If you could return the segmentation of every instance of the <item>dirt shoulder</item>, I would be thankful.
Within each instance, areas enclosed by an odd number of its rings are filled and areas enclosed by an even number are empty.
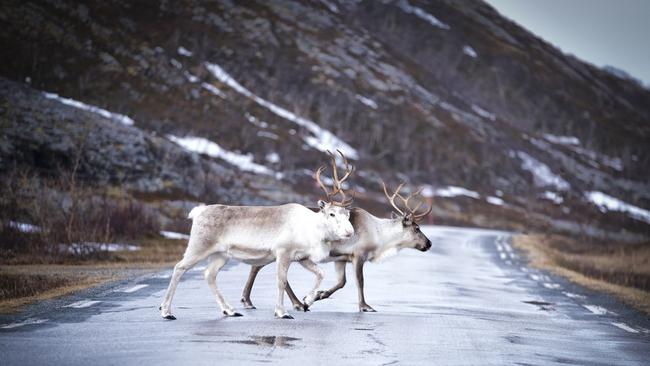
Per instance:
[[[127,264],[111,263],[99,263],[86,265],[0,265],[0,313],[10,313],[19,311],[26,305],[36,302],[65,295],[102,284],[155,272],[173,265],[173,263],[131,263]]]
[[[153,239],[141,241],[139,250],[131,251],[117,252],[106,260],[75,263],[47,264],[0,264],[0,313],[9,313],[19,311],[26,305],[36,302],[65,295],[109,282],[139,276],[173,266],[181,257],[187,242],[183,240]]]
[[[527,253],[530,263],[534,267],[550,271],[566,278],[573,282],[592,289],[610,294],[650,316],[650,247],[647,243],[635,245],[591,243],[580,241],[562,236],[535,234],[514,236],[513,245],[517,248]]]

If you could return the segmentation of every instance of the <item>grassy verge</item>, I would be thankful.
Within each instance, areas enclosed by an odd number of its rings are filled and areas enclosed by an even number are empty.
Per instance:
[[[141,250],[133,251],[115,252],[108,260],[96,260],[73,264],[66,263],[54,264],[10,264],[0,265],[0,313],[5,313],[18,311],[24,306],[34,302],[57,297],[108,282],[146,273],[170,266],[180,259],[187,243],[183,240],[146,239],[139,242]]]
[[[514,238],[513,245],[527,253],[533,267],[548,270],[586,287],[611,294],[626,303],[650,315],[650,245],[646,244],[632,245],[593,243],[580,241],[561,236],[534,234],[532,235],[519,235]]]

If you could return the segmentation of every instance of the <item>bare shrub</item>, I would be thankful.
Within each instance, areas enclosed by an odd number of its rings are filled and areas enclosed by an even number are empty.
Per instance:
[[[0,250],[4,262],[17,263],[48,263],[74,260],[101,259],[108,259],[109,253],[99,250],[97,243],[110,243],[116,240],[129,241],[158,234],[160,226],[156,213],[125,193],[110,196],[105,193],[106,189],[77,181],[74,177],[75,173],[66,172],[55,178],[42,177],[32,171],[15,169],[7,174],[7,178],[0,183]],[[37,229],[26,232],[15,224],[19,222],[32,224]]]

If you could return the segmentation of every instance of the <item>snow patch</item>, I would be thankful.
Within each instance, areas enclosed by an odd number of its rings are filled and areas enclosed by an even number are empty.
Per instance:
[[[476,52],[472,47],[468,45],[464,45],[463,48],[463,53],[473,58],[475,58],[478,56]]]
[[[279,154],[275,152],[270,152],[272,153],[268,153],[265,157],[266,161],[273,164],[279,163],[281,159],[280,158]]]
[[[201,85],[202,87],[211,93],[224,99],[226,98],[225,94],[218,88],[213,85],[209,83],[203,82]]]
[[[548,141],[552,143],[563,145],[571,145],[575,146],[580,145],[580,141],[577,137],[571,136],[561,136],[549,134],[544,134],[543,137]]]
[[[568,190],[570,187],[569,183],[557,175],[553,173],[549,167],[526,153],[518,150],[515,155],[522,161],[522,168],[532,173],[534,178],[535,185],[542,186],[554,186],[560,190]]]
[[[317,123],[299,116],[256,95],[239,83],[217,64],[205,63],[206,68],[216,78],[223,83],[229,86],[239,93],[251,99],[261,106],[266,108],[275,114],[283,118],[307,129],[313,135],[305,137],[305,142],[310,146],[324,152],[340,150],[348,157],[354,159],[358,159],[358,152],[331,132],[320,127]]]
[[[354,97],[358,100],[365,105],[373,109],[377,109],[378,107],[377,103],[373,100],[371,99],[358,94]]]
[[[13,221],[9,221],[9,226],[14,229],[24,233],[33,233],[40,232],[41,228],[35,225],[19,222]]]
[[[257,118],[249,113],[246,113],[245,116],[246,119],[251,123],[261,128],[266,128],[268,127],[268,123],[264,121],[262,121]]]
[[[191,83],[195,83],[199,81],[199,78],[196,76],[192,74],[187,71],[184,71],[184,75],[187,80]]]
[[[472,104],[471,109],[478,115],[489,120],[494,121],[496,120],[496,115],[476,105]]]
[[[409,14],[413,14],[419,18],[427,22],[433,26],[440,28],[440,29],[449,30],[450,26],[444,23],[431,14],[420,8],[415,6],[410,5],[408,1],[403,0],[398,3],[399,7],[405,12]]]
[[[480,194],[476,192],[462,187],[454,186],[446,186],[448,187],[436,189],[434,192],[434,196],[445,197],[450,197],[465,196],[476,199],[480,199]]]
[[[241,170],[261,174],[273,175],[275,173],[265,166],[255,163],[254,163],[252,154],[240,154],[224,149],[216,143],[207,139],[198,137],[180,137],[172,135],[167,135],[167,138],[189,151],[207,155],[212,157],[221,159],[237,167]]]
[[[320,0],[320,2],[328,8],[331,12],[335,13],[339,13],[339,10],[337,6],[333,3],[327,0]]]
[[[545,191],[543,195],[543,199],[544,198],[551,201],[556,204],[560,204],[563,203],[563,197],[558,194],[558,193],[550,191]]]
[[[61,97],[54,93],[43,92],[43,94],[46,98],[55,100],[63,104],[77,108],[86,111],[97,114],[103,117],[122,124],[130,126],[134,124],[133,120],[127,116],[115,113],[113,113],[99,107],[87,104],[82,102],[67,98]]]
[[[183,67],[181,63],[177,60],[173,58],[170,61],[171,65],[178,69],[182,69]]]
[[[187,240],[189,239],[189,235],[181,233],[169,231],[160,231],[160,234],[164,237],[168,239],[183,240]]]
[[[279,138],[280,137],[276,134],[271,132],[265,131],[258,131],[256,135],[259,137],[268,138],[274,140],[278,140]]]
[[[600,211],[604,213],[608,211],[615,211],[627,213],[630,217],[650,224],[650,211],[644,209],[630,204],[599,191],[591,191],[585,193],[586,198],[598,207]]]
[[[504,204],[505,203],[503,199],[496,197],[492,196],[488,196],[487,198],[486,196],[486,201],[491,204],[500,206]]]
[[[192,57],[194,53],[188,50],[182,46],[181,46],[177,48],[177,53],[183,56],[190,57]]]
[[[82,242],[78,243],[74,243],[66,245],[68,253],[75,253],[82,252],[88,249],[99,251],[113,252],[124,251],[138,251],[141,249],[138,245],[119,243],[111,243],[89,242]]]

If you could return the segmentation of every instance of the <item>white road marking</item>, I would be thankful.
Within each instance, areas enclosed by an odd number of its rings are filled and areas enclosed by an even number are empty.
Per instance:
[[[545,283],[547,282],[543,283],[543,286],[550,289],[560,289],[561,287],[561,285],[553,283]]]
[[[631,333],[639,333],[639,331],[631,327],[624,323],[616,322],[611,322],[611,324],[621,329]]]
[[[132,293],[148,286],[147,284],[139,284],[130,288],[121,290],[121,292],[128,293]]]
[[[153,277],[155,278],[159,278],[166,279],[171,277],[171,274],[169,273],[160,273],[162,274],[158,274]]]
[[[541,279],[540,276],[539,276],[535,274],[530,274],[531,279],[536,280],[534,281],[539,281]]]
[[[81,300],[64,306],[64,307],[77,308],[86,308],[96,304],[100,303],[100,301],[90,300]]]
[[[204,271],[206,268],[206,266],[199,266],[194,268],[191,270],[197,272]]]
[[[572,293],[570,292],[563,292],[564,295],[571,298],[581,299],[585,299],[587,297],[582,295]]]
[[[604,315],[608,313],[608,310],[602,307],[594,305],[583,305],[583,307],[584,307],[593,313],[599,315]]]
[[[48,319],[29,318],[22,321],[8,324],[0,326],[0,329],[11,329],[16,328],[27,325],[40,324],[44,323],[48,321]]]

